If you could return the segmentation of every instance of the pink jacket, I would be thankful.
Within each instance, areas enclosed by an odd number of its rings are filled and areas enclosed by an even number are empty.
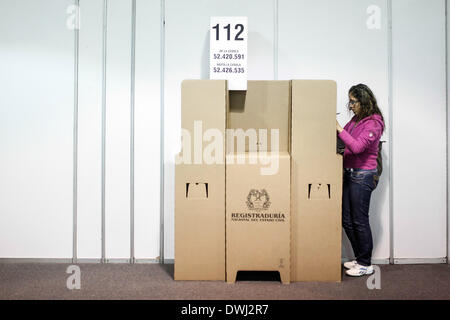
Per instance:
[[[339,138],[343,141],[346,147],[344,154],[344,168],[376,169],[377,165],[378,145],[384,128],[384,124],[380,115],[375,114],[362,119],[355,127],[356,120],[356,116],[353,117],[350,122],[346,124],[343,131],[339,134]]]

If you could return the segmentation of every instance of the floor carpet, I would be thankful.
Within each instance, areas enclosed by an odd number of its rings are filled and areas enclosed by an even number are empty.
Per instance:
[[[368,277],[352,278],[343,274],[341,283],[299,282],[284,285],[267,275],[256,274],[243,274],[234,285],[219,281],[173,281],[173,264],[77,264],[81,271],[81,289],[68,290],[66,283],[71,274],[66,273],[69,264],[55,263],[0,263],[0,300],[31,299],[132,299],[207,300],[211,299],[230,300],[278,300],[327,299],[450,299],[450,264],[402,265],[380,265],[380,289],[368,289]]]

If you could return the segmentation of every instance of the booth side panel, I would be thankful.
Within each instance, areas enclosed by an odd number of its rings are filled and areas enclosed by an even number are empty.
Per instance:
[[[175,280],[225,280],[225,158],[224,154],[227,99],[227,83],[223,80],[185,80],[182,84],[182,128],[184,132],[182,139],[182,150],[178,156],[175,168],[175,269],[174,276]],[[207,147],[211,145],[217,145],[218,149]]]
[[[198,165],[182,165],[176,165],[175,213],[175,268],[174,276],[175,280],[225,280],[225,165],[211,165],[206,168]]]
[[[341,212],[342,190],[342,157],[336,154],[336,82],[327,80],[292,80],[292,178],[291,195],[292,233],[291,259],[292,268],[291,281],[341,281]]]

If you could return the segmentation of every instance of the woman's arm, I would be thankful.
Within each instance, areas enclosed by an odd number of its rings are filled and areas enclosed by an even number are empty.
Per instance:
[[[348,149],[354,154],[358,154],[364,152],[370,144],[380,138],[382,131],[382,127],[379,122],[374,120],[371,120],[366,123],[365,129],[361,133],[356,139],[349,134],[346,130],[342,129],[339,133],[339,137],[345,144]]]

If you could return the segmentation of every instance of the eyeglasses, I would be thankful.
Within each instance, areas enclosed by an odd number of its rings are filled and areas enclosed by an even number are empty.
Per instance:
[[[348,100],[350,101],[346,104],[347,108],[349,108],[355,104],[360,102],[359,101],[353,100]]]

